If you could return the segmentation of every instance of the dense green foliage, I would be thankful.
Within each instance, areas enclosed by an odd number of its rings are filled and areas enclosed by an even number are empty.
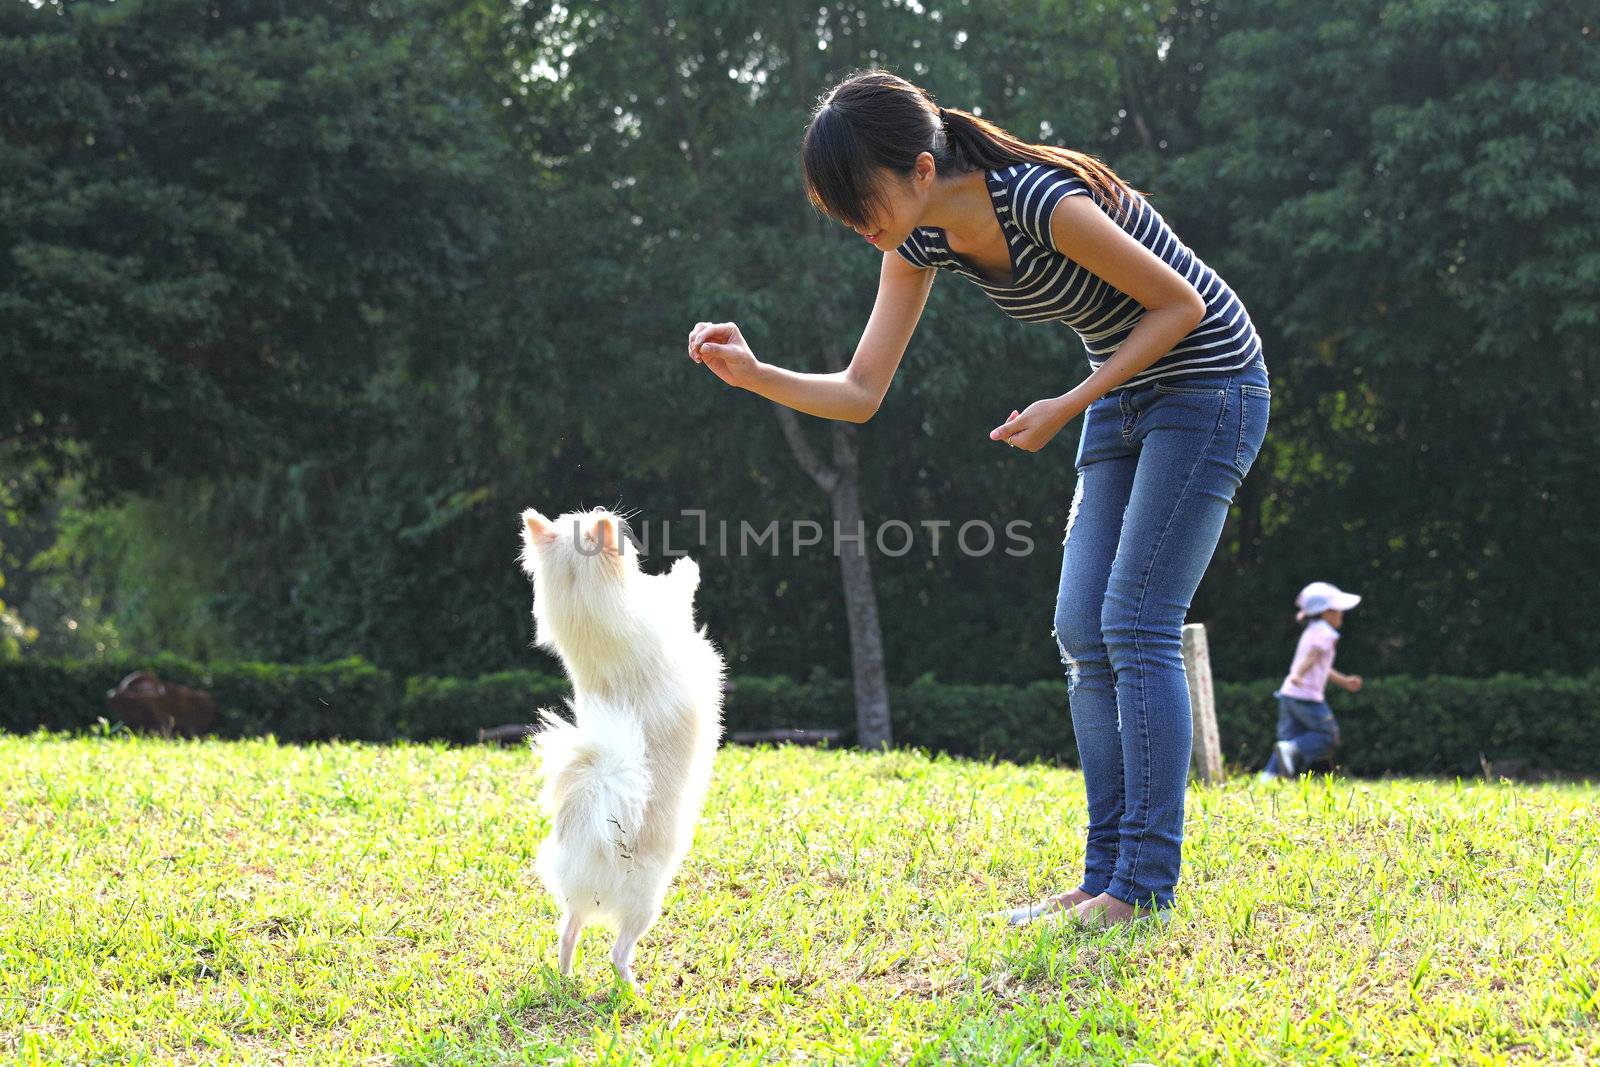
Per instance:
[[[1212,598],[1219,626],[1250,631],[1249,605],[1273,600],[1285,566],[1335,578],[1370,595],[1344,647],[1375,670],[1477,674],[1538,669],[1580,672],[1600,661],[1600,626],[1572,600],[1572,589],[1600,587],[1600,496],[1590,490],[1600,416],[1600,199],[1600,28],[1588,6],[1571,2],[1393,4],[1372,0],[1320,7],[1268,0],[1217,7],[1222,30],[1212,49],[1174,54],[1204,61],[1211,74],[1198,106],[1206,143],[1172,163],[1172,185],[1212,201],[1211,224],[1197,231],[1268,331],[1276,391],[1269,461],[1244,498],[1247,521],[1262,536],[1232,594]]]
[[[1341,644],[1340,667],[1369,675],[1584,673],[1600,658],[1600,628],[1571,591],[1600,587],[1600,498],[1588,491],[1600,398],[1593,334],[1600,297],[1600,137],[1600,59],[1579,5],[1558,0],[1462,5],[1229,0],[1110,9],[1073,2],[795,5],[430,2],[147,4],[10,5],[0,16],[0,151],[8,181],[0,203],[0,504],[0,572],[16,626],[0,627],[0,649],[41,656],[174,652],[197,659],[317,662],[357,654],[397,677],[554,669],[528,646],[527,585],[515,566],[517,511],[620,503],[660,530],[702,561],[701,611],[738,675],[850,673],[837,563],[826,548],[721,555],[717,523],[828,520],[827,502],[798,467],[764,401],[728,390],[682,356],[681,341],[698,318],[737,319],[762,359],[815,371],[848,354],[871,304],[875,256],[850,234],[815,220],[800,193],[795,151],[811,100],[842,72],[881,62],[1023,134],[1096,151],[1152,196],[1182,237],[1239,290],[1263,334],[1275,390],[1272,430],[1190,617],[1209,623],[1220,678],[1279,675],[1294,645],[1290,598],[1306,580],[1325,577],[1367,594]],[[884,408],[858,435],[867,523],[949,521],[944,546],[873,558],[890,679],[1017,685],[1060,676],[1050,625],[1076,428],[1035,456],[993,447],[985,432],[1012,408],[1064,390],[1084,372],[1080,348],[1066,331],[1010,323],[970,288],[941,278]],[[949,532],[968,520],[1029,523],[1030,554],[953,552]],[[712,543],[700,544],[689,508],[706,511]]]
[[[0,430],[13,462],[47,461],[55,472],[82,472],[98,495],[144,491],[185,478],[258,471],[264,457],[286,464],[328,434],[329,423],[360,413],[351,405],[393,350],[426,345],[467,323],[457,294],[481,287],[497,238],[496,223],[514,201],[494,195],[505,147],[494,135],[494,113],[455,90],[465,58],[437,36],[426,5],[177,2],[6,6],[0,14],[0,64],[7,88],[0,101],[0,168],[8,177],[0,209],[0,337],[8,384],[0,394]]]
[[[428,676],[401,678],[358,660],[312,666],[191,662],[163,656],[152,662],[24,660],[0,665],[0,731],[83,730],[112,715],[103,702],[106,693],[125,672],[147,665],[168,681],[207,689],[218,702],[217,736],[239,738],[273,734],[282,740],[351,739],[477,741],[479,728],[530,722],[538,706],[562,710],[571,688],[563,678],[525,671],[502,672],[471,679]],[[1579,677],[1502,675],[1486,678],[1392,676],[1332,698],[1343,736],[1333,762],[1353,774],[1479,775],[1495,766],[1600,776],[1600,673]],[[1025,685],[952,685],[925,678],[891,689],[896,743],[954,755],[1077,763],[1064,684],[1046,680]],[[728,732],[786,727],[838,730],[842,744],[854,743],[855,718],[849,682],[819,674],[811,678],[738,676],[731,679],[724,704]],[[1217,685],[1217,718],[1226,761],[1247,769],[1263,763],[1274,738],[1277,711],[1271,682]]]

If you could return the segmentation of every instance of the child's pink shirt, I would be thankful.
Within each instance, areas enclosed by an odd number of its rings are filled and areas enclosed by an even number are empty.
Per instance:
[[[1289,674],[1280,689],[1281,694],[1298,699],[1317,702],[1324,702],[1326,683],[1333,664],[1335,646],[1339,638],[1339,632],[1323,619],[1317,619],[1306,626],[1299,640]],[[1304,685],[1295,685],[1292,680],[1294,666],[1308,655],[1312,657],[1311,665],[1303,671]]]

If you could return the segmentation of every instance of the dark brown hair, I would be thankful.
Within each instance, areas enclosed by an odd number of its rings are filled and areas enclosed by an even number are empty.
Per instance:
[[[807,196],[818,210],[857,229],[867,228],[873,209],[880,205],[884,194],[874,168],[909,176],[920,152],[930,152],[940,172],[988,171],[1031,161],[1063,168],[1083,179],[1102,206],[1115,216],[1124,210],[1131,187],[1101,161],[1089,155],[1061,147],[1026,142],[993,123],[960,109],[938,107],[929,92],[887,71],[873,69],[853,73],[821,97],[805,133],[801,153]]]

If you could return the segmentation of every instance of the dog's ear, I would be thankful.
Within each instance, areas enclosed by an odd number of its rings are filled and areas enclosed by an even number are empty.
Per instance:
[[[608,515],[601,515],[595,520],[590,532],[601,551],[615,553],[619,550],[618,530],[614,519]]]
[[[530,544],[548,544],[554,542],[557,538],[556,529],[550,521],[535,509],[530,508],[524,511],[522,515],[527,538]]]

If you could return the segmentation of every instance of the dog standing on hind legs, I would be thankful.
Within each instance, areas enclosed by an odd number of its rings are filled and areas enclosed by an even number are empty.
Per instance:
[[[542,801],[553,828],[538,850],[536,872],[563,909],[558,958],[562,976],[570,976],[583,927],[597,921],[617,932],[611,958],[619,979],[634,987],[632,960],[635,944],[658,917],[668,887],[688,850],[709,785],[713,758],[721,736],[723,658],[693,618],[699,567],[687,557],[679,558],[665,575],[644,574],[622,518],[603,510],[566,513],[553,522],[532,508],[522,513],[523,567],[532,581],[536,644],[556,652],[573,684],[572,723],[546,709],[535,740],[543,768]]]

